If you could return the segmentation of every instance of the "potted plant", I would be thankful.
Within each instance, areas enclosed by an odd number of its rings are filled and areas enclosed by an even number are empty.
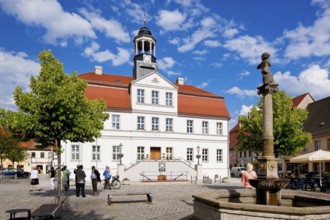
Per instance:
[[[125,185],[130,185],[130,180],[129,179],[125,177],[122,181],[122,184]]]
[[[223,177],[222,180],[223,183],[229,183],[229,178],[227,177]]]

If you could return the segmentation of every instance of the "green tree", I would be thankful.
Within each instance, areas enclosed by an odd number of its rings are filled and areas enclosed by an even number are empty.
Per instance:
[[[284,91],[279,91],[273,95],[273,115],[274,149],[275,156],[294,156],[312,140],[311,134],[303,131],[302,129],[303,123],[307,118],[308,114],[308,110],[293,107],[292,102],[292,97],[288,96]],[[257,107],[252,107],[247,118],[247,116],[240,116],[239,121],[240,126],[237,151],[251,150],[253,152],[262,152],[263,140],[263,125],[262,96],[260,100],[257,104]]]
[[[18,163],[24,160],[28,157],[27,150],[26,148],[20,147],[19,142],[17,139],[17,144],[13,145],[9,150],[7,156],[8,159],[12,162],[12,166],[15,167],[15,162],[19,162]]]
[[[32,139],[39,143],[44,147],[53,146],[54,150],[58,156],[58,176],[61,176],[61,154],[63,150],[60,142],[68,140],[72,142],[90,142],[100,135],[103,128],[104,121],[110,117],[105,112],[106,106],[104,100],[88,100],[84,95],[88,83],[80,79],[74,71],[71,75],[64,73],[63,68],[63,64],[57,59],[53,55],[48,49],[39,54],[41,69],[38,76],[31,76],[30,83],[30,91],[24,91],[19,86],[14,93],[14,98],[15,102],[18,107],[18,112],[4,111],[0,123],[4,124],[14,131],[17,136],[27,140]],[[61,178],[58,178],[58,202],[60,202],[61,182]]]

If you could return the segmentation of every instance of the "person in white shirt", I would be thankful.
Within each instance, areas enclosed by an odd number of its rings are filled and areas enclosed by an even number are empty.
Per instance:
[[[38,189],[40,191],[41,189],[39,187],[39,173],[37,167],[36,167],[31,171],[30,180],[30,191],[35,190],[33,189]]]

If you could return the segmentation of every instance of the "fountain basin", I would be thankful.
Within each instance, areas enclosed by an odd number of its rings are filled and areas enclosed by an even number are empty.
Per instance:
[[[325,193],[287,190],[281,190],[281,206],[260,205],[255,203],[256,197],[255,198],[256,192],[254,189],[231,189],[227,190],[211,190],[193,195],[194,201],[194,214],[198,219],[209,220],[252,220],[275,219],[290,219],[309,220],[330,219],[330,195]]]

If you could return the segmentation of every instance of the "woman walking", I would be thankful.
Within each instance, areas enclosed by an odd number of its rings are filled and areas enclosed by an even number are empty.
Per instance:
[[[95,169],[95,166],[92,166],[91,171],[92,169],[91,174],[91,178],[93,190],[93,194],[94,196],[97,195],[97,183],[101,181],[100,179],[100,175],[99,171]]]

